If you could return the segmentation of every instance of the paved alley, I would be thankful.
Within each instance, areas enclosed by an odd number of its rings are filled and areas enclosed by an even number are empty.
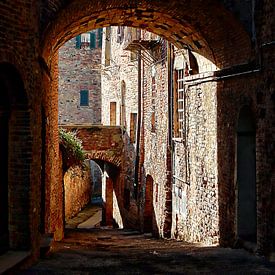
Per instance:
[[[54,243],[50,254],[45,259],[41,259],[37,264],[22,274],[192,274],[196,273],[211,274],[275,274],[275,269],[274,265],[267,262],[262,258],[254,256],[241,249],[237,249],[210,247],[202,247],[173,240],[154,239],[149,235],[145,235],[135,231],[107,229],[97,228],[99,229],[81,230],[67,230],[65,239],[61,242]]]

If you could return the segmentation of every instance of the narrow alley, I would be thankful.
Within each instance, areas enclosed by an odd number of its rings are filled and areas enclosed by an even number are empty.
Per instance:
[[[67,230],[63,241],[54,243],[52,250],[48,257],[42,259],[34,266],[22,274],[121,274],[193,274],[197,273],[210,274],[275,274],[275,268],[274,264],[270,264],[261,257],[253,256],[242,249],[237,249],[213,247],[206,247],[173,240],[152,238],[150,234],[142,234],[139,232],[131,230],[99,229],[87,230]]]
[[[0,274],[192,274],[196,273],[217,274],[275,274],[275,35],[274,0],[169,0],[1,0],[0,8]]]

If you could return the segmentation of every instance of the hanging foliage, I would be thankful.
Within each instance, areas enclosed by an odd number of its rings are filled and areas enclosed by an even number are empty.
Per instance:
[[[76,132],[65,131],[64,129],[60,128],[59,131],[59,141],[62,153],[63,161],[63,166],[65,163],[65,166],[69,167],[73,165],[83,164],[83,163],[85,159],[85,153],[82,146],[82,141],[76,136]]]

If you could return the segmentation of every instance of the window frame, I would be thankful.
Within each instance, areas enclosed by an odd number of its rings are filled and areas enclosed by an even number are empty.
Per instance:
[[[79,102],[79,106],[82,107],[89,107],[89,90],[80,90],[79,94],[80,94]],[[83,98],[84,94],[85,96],[85,101]]]

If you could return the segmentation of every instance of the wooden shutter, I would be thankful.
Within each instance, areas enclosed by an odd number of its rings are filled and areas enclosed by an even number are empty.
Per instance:
[[[89,106],[89,94],[88,90],[81,90],[80,93],[80,106]]]
[[[137,117],[137,113],[131,113],[130,116],[130,141],[131,143],[135,143],[136,139],[136,133]]]
[[[76,36],[76,49],[80,49],[81,45],[81,35],[77,35],[79,36]]]
[[[92,49],[96,48],[96,33],[95,32],[91,32],[90,35],[90,49]]]
[[[111,126],[115,126],[116,124],[116,102],[110,102],[110,124]]]

